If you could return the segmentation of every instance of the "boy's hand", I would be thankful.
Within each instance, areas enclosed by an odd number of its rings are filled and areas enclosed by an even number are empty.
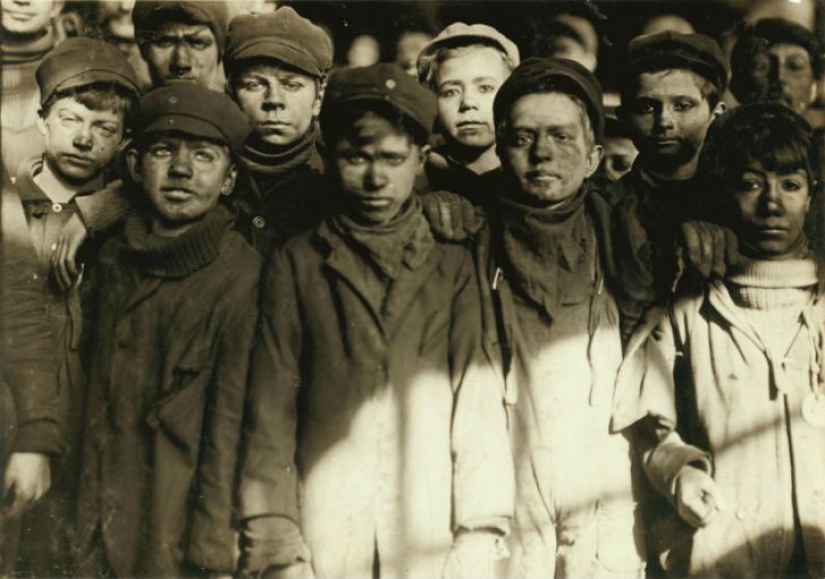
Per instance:
[[[484,222],[478,210],[465,198],[455,193],[444,191],[431,191],[421,195],[422,206],[425,216],[429,222],[432,231],[435,237],[443,241],[463,241],[475,234],[480,230]]]
[[[9,458],[4,475],[3,488],[6,515],[11,518],[17,518],[34,505],[50,489],[50,460],[48,455],[40,453],[14,452]]]
[[[738,241],[736,235],[729,229],[720,225],[704,221],[690,221],[682,225],[682,241],[690,262],[706,279],[713,274],[719,277],[724,277],[728,265],[735,265],[741,258],[738,249]]]
[[[76,261],[77,253],[79,249],[89,236],[88,232],[78,214],[73,214],[62,229],[51,253],[51,267],[55,279],[62,290],[67,291],[75,285],[80,274],[80,270]]]
[[[694,527],[699,528],[705,527],[712,522],[718,511],[724,510],[724,501],[720,489],[709,475],[700,469],[689,466],[684,466],[678,476],[676,483],[676,503],[678,512],[681,518]]]

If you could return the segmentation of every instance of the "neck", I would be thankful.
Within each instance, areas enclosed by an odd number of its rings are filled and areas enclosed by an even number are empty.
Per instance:
[[[33,180],[53,202],[60,203],[66,203],[72,200],[78,192],[86,185],[92,182],[94,178],[81,184],[72,183],[61,176],[54,170],[48,158],[44,156],[44,161],[40,172],[33,176]]]
[[[698,154],[688,162],[672,168],[652,167],[645,163],[645,160],[640,157],[639,162],[642,168],[650,175],[659,180],[666,181],[683,181],[693,178],[696,172],[698,161]]]
[[[485,149],[467,147],[454,142],[449,142],[445,148],[450,157],[457,161],[463,166],[477,174],[482,174],[500,167],[500,161],[496,153],[495,143]]]
[[[5,45],[12,46],[25,45],[38,40],[46,36],[49,32],[51,28],[47,27],[29,34],[20,34],[11,32],[4,30],[0,30],[0,38]]]
[[[159,237],[166,238],[176,238],[181,236],[194,227],[200,220],[197,220],[184,223],[169,223],[154,215],[151,218],[151,233]]]

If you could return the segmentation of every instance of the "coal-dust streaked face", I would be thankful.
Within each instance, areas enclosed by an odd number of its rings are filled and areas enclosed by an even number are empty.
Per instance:
[[[525,199],[539,205],[553,205],[564,201],[575,195],[582,185],[583,181],[593,173],[598,166],[601,156],[601,147],[594,146],[589,122],[581,104],[562,93],[538,93],[524,96],[515,101],[510,108],[503,136],[504,141],[498,147],[505,173],[514,179]]]
[[[155,220],[165,232],[181,232],[204,217],[210,210],[216,206],[221,195],[229,195],[233,190],[236,174],[228,146],[213,141],[171,133],[152,136],[141,152],[130,150],[128,154],[129,169],[133,177],[141,186],[151,204]]]
[[[787,256],[796,246],[803,233],[805,221],[810,204],[810,188],[806,171],[802,169],[790,172],[766,171],[759,162],[752,162],[738,179],[727,188],[733,204],[732,227],[747,250],[757,258],[779,258]]]
[[[124,113],[108,110],[96,111],[88,108],[73,97],[57,99],[51,106],[46,116],[39,121],[39,126],[44,137],[46,159],[58,176],[71,183],[79,185],[94,179],[111,163],[123,138],[124,126]]]
[[[151,37],[145,55],[154,85],[159,86],[178,81],[194,82],[208,88],[215,78],[219,60],[217,42],[210,28],[202,24],[187,24],[176,22],[163,23]]]
[[[395,217],[412,195],[416,177],[423,167],[424,154],[422,148],[415,144],[407,134],[401,131],[386,118],[366,112],[356,122],[350,133],[335,144],[333,152],[335,169],[345,198],[345,209],[350,217],[363,224],[376,225],[387,223]]]

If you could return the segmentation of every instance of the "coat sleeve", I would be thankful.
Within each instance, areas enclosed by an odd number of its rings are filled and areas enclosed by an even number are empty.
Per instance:
[[[237,535],[233,510],[239,453],[250,356],[258,314],[258,281],[260,269],[257,259],[244,263],[243,273],[236,278],[235,291],[225,296],[227,306],[222,313],[223,318],[202,436],[201,458],[198,472],[199,494],[195,507],[188,557],[193,563],[213,571],[230,572],[235,569],[237,558]]]
[[[75,200],[82,220],[87,230],[91,235],[95,235],[112,227],[124,221],[128,215],[134,208],[134,201],[128,194],[123,181],[115,181],[99,191],[87,195],[77,196]]]
[[[656,310],[649,312],[646,322],[634,336],[619,372],[611,427],[614,432],[629,429],[635,452],[640,456],[646,473],[653,487],[669,500],[673,501],[676,478],[683,467],[690,464],[711,472],[711,459],[708,453],[685,442],[677,431],[679,414],[677,388],[686,386],[675,378],[690,366],[681,347],[676,346],[689,331],[688,327],[698,299],[690,299],[679,304],[670,311]]]
[[[33,250],[30,246],[29,235],[24,212],[16,192],[4,190],[2,196],[2,249],[0,256],[2,267],[0,278],[0,334],[2,338],[0,353],[4,397],[2,414],[4,422],[2,434],[8,452],[58,453],[64,448],[59,426],[57,366],[54,354],[47,307],[46,284],[38,272]]]
[[[250,375],[250,400],[245,453],[241,474],[239,496],[240,518],[244,525],[244,557],[248,570],[260,570],[272,565],[287,565],[301,559],[304,548],[298,528],[298,477],[295,463],[297,419],[296,410],[297,397],[301,381],[300,365],[302,338],[302,329],[293,263],[285,250],[277,250],[264,272],[261,300],[261,316],[257,338],[253,351]]]
[[[497,375],[482,348],[482,315],[477,276],[468,253],[456,282],[457,291],[452,304],[452,322],[450,331],[451,367],[455,397],[452,429],[454,530],[492,528],[507,534],[514,507],[515,482],[514,469],[507,428],[503,378]]]

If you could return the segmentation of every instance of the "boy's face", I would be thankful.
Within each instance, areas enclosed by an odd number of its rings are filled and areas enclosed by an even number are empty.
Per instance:
[[[321,99],[314,77],[274,64],[254,64],[240,73],[234,85],[235,96],[240,106],[252,124],[256,135],[263,141],[269,144],[283,146],[292,144],[304,136],[310,129],[313,119],[320,111]]]
[[[499,88],[509,74],[499,52],[493,48],[481,47],[460,54],[441,63],[437,72],[438,119],[448,139],[463,146],[485,150],[495,144],[495,129],[493,115],[493,101]]]
[[[703,143],[708,128],[713,118],[708,102],[700,91],[702,80],[700,76],[688,70],[671,69],[657,72],[640,73],[637,93],[630,103],[622,103],[621,112],[633,132],[634,140],[645,166],[652,168],[673,169],[689,163],[696,158]]]
[[[792,251],[803,232],[806,217],[810,202],[810,196],[808,179],[805,171],[801,169],[791,173],[780,173],[765,170],[760,163],[754,162],[745,170],[740,179],[729,187],[733,205],[732,226],[743,245],[758,258],[776,258],[786,256]]]
[[[109,110],[99,111],[91,110],[71,97],[65,97],[54,102],[46,116],[38,120],[38,126],[45,139],[45,156],[51,167],[60,177],[73,184],[80,185],[97,177],[103,169],[109,165],[117,153],[119,145],[123,139],[124,123],[123,113],[116,113]]]
[[[208,88],[215,75],[218,63],[218,47],[213,33],[207,25],[199,24],[187,24],[176,22],[167,22],[159,28],[148,43],[145,56],[148,64],[154,86],[160,86],[176,81],[188,81],[193,82]]]
[[[582,185],[583,181],[593,173],[598,166],[602,153],[601,146],[591,146],[584,113],[579,105],[566,94],[558,93],[538,93],[520,97],[510,108],[508,122],[498,149],[505,172],[515,178],[523,195],[540,205],[550,205],[559,203],[575,195]]]
[[[630,171],[638,153],[636,148],[631,139],[619,137],[605,137],[603,140],[604,152],[604,167],[605,175],[612,181],[618,181],[623,176]]]
[[[337,142],[332,153],[334,164],[345,198],[345,203],[347,214],[358,222],[368,225],[382,225],[393,219],[411,196],[416,177],[423,167],[424,150],[412,142],[408,135],[398,130],[394,124],[381,116],[367,113],[360,117],[349,137],[345,137]]]
[[[51,19],[59,14],[64,4],[62,1],[42,0],[2,0],[0,6],[2,10],[2,29],[6,32],[17,35],[28,36],[39,34],[49,26]]]
[[[786,106],[797,113],[802,113],[809,105],[813,97],[814,78],[809,53],[801,46],[790,44],[778,44],[770,47],[767,51],[755,55],[750,68],[746,73],[755,94],[761,95],[758,100],[762,101],[777,102]]]
[[[182,232],[204,217],[208,211],[215,207],[221,195],[229,195],[234,187],[236,172],[227,146],[195,137],[187,137],[174,134],[161,134],[152,138],[142,153],[134,149],[129,151],[127,157],[130,172],[134,180],[140,183],[152,206],[156,223],[166,232]]]

